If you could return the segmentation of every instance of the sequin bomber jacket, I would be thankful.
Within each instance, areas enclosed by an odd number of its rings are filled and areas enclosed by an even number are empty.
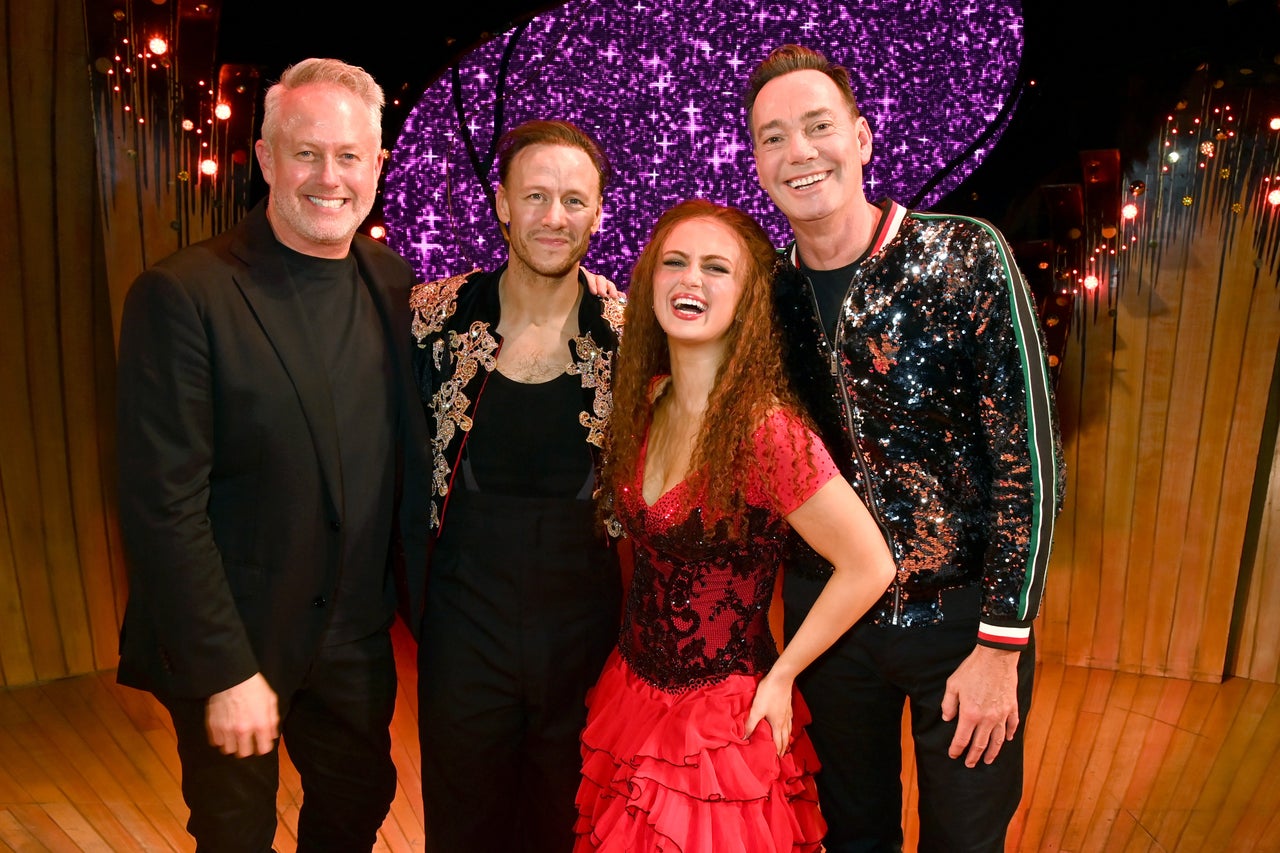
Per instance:
[[[1064,494],[1065,468],[1042,332],[1033,299],[1001,234],[987,222],[972,218],[911,212],[888,200],[869,250],[855,265],[832,342],[822,327],[809,278],[797,268],[795,246],[784,249],[774,292],[793,383],[812,414],[831,453],[883,529],[898,567],[896,580],[864,619],[883,625],[908,627],[977,615],[979,644],[1008,649],[1026,648],[1040,604],[1055,522]],[[793,542],[787,570],[811,577],[828,577],[831,567],[800,541]]]
[[[499,281],[506,265],[492,272],[476,271],[416,285],[411,292],[412,332],[419,348],[414,352],[413,369],[431,429],[432,472],[430,522],[432,530],[439,534],[461,453],[472,424],[472,418],[490,372],[495,369],[502,340],[496,331],[500,318]],[[580,276],[579,286],[584,290],[579,309],[578,327],[583,333],[569,341],[569,372],[580,377],[584,404],[579,416],[585,442],[591,447],[598,469],[607,421],[612,407],[611,371],[622,325],[625,296],[614,299],[595,297],[586,291],[585,279]]]

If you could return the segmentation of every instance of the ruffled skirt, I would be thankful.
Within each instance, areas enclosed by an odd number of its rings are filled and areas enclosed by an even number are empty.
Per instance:
[[[820,766],[804,728],[811,718],[798,693],[793,696],[793,745],[783,757],[777,757],[768,723],[762,720],[747,742],[742,737],[758,677],[736,674],[719,683],[674,694],[654,688],[634,674],[615,648],[594,688],[587,694],[588,719],[581,737],[583,776],[578,792],[575,853],[590,851],[677,851],[681,853],[784,853],[819,850],[827,826],[819,811],[813,775]]]

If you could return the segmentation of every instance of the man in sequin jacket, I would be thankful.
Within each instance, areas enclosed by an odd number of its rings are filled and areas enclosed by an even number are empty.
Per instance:
[[[789,45],[777,49],[751,74],[746,103],[759,182],[789,220],[796,240],[783,251],[775,288],[789,371],[829,448],[880,524],[898,566],[897,578],[879,604],[799,680],[800,688],[813,713],[812,737],[824,767],[818,778],[829,852],[902,849],[901,736],[902,704],[909,701],[918,779],[921,851],[1000,851],[1022,789],[1022,732],[1032,693],[1034,662],[1032,624],[1039,607],[1064,475],[1054,402],[1035,305],[1000,233],[979,219],[910,212],[890,200],[873,206],[865,197],[861,171],[871,156],[872,130],[859,113],[846,70],[807,48]],[[784,593],[788,637],[816,597],[831,569],[798,543],[788,561]]]
[[[425,592],[412,590],[412,600],[423,603],[418,660],[423,799],[428,852],[558,853],[572,847],[580,766],[578,737],[586,718],[584,699],[616,641],[621,611],[621,582],[617,553],[596,517],[593,498],[604,432],[612,405],[611,369],[622,321],[623,299],[593,296],[579,265],[600,222],[609,164],[596,141],[566,121],[531,121],[509,130],[499,143],[495,206],[509,247],[507,263],[493,271],[478,271],[420,285],[413,290],[414,369],[431,430],[433,546]]]

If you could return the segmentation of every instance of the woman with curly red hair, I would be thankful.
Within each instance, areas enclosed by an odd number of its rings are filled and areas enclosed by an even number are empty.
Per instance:
[[[843,634],[884,592],[895,570],[877,525],[821,444],[785,380],[769,294],[776,252],[754,219],[732,207],[690,199],[662,215],[632,274],[622,342],[614,372],[614,404],[602,492],[602,510],[634,543],[635,566],[619,643],[588,699],[589,717],[582,735],[583,779],[578,790],[577,850],[783,851],[820,849],[824,828],[812,776],[819,766],[803,729],[808,714],[794,687],[795,676]],[[794,639],[779,656],[767,614],[785,541],[793,531],[833,564],[836,570]]]

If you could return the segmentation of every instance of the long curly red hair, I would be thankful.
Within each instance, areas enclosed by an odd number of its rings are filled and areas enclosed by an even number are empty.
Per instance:
[[[730,532],[743,530],[745,472],[759,463],[750,438],[768,415],[782,405],[809,422],[786,377],[781,358],[782,346],[772,307],[771,288],[778,255],[764,230],[752,217],[736,208],[693,198],[673,206],[660,217],[631,274],[623,334],[614,371],[613,410],[603,473],[603,510],[607,516],[621,486],[634,480],[653,410],[652,382],[671,371],[667,338],[654,312],[653,280],[667,237],[679,223],[702,218],[723,224],[738,240],[744,255],[742,290],[734,320],[726,334],[728,356],[720,365],[689,466],[689,494],[700,495],[705,518],[728,518]]]

